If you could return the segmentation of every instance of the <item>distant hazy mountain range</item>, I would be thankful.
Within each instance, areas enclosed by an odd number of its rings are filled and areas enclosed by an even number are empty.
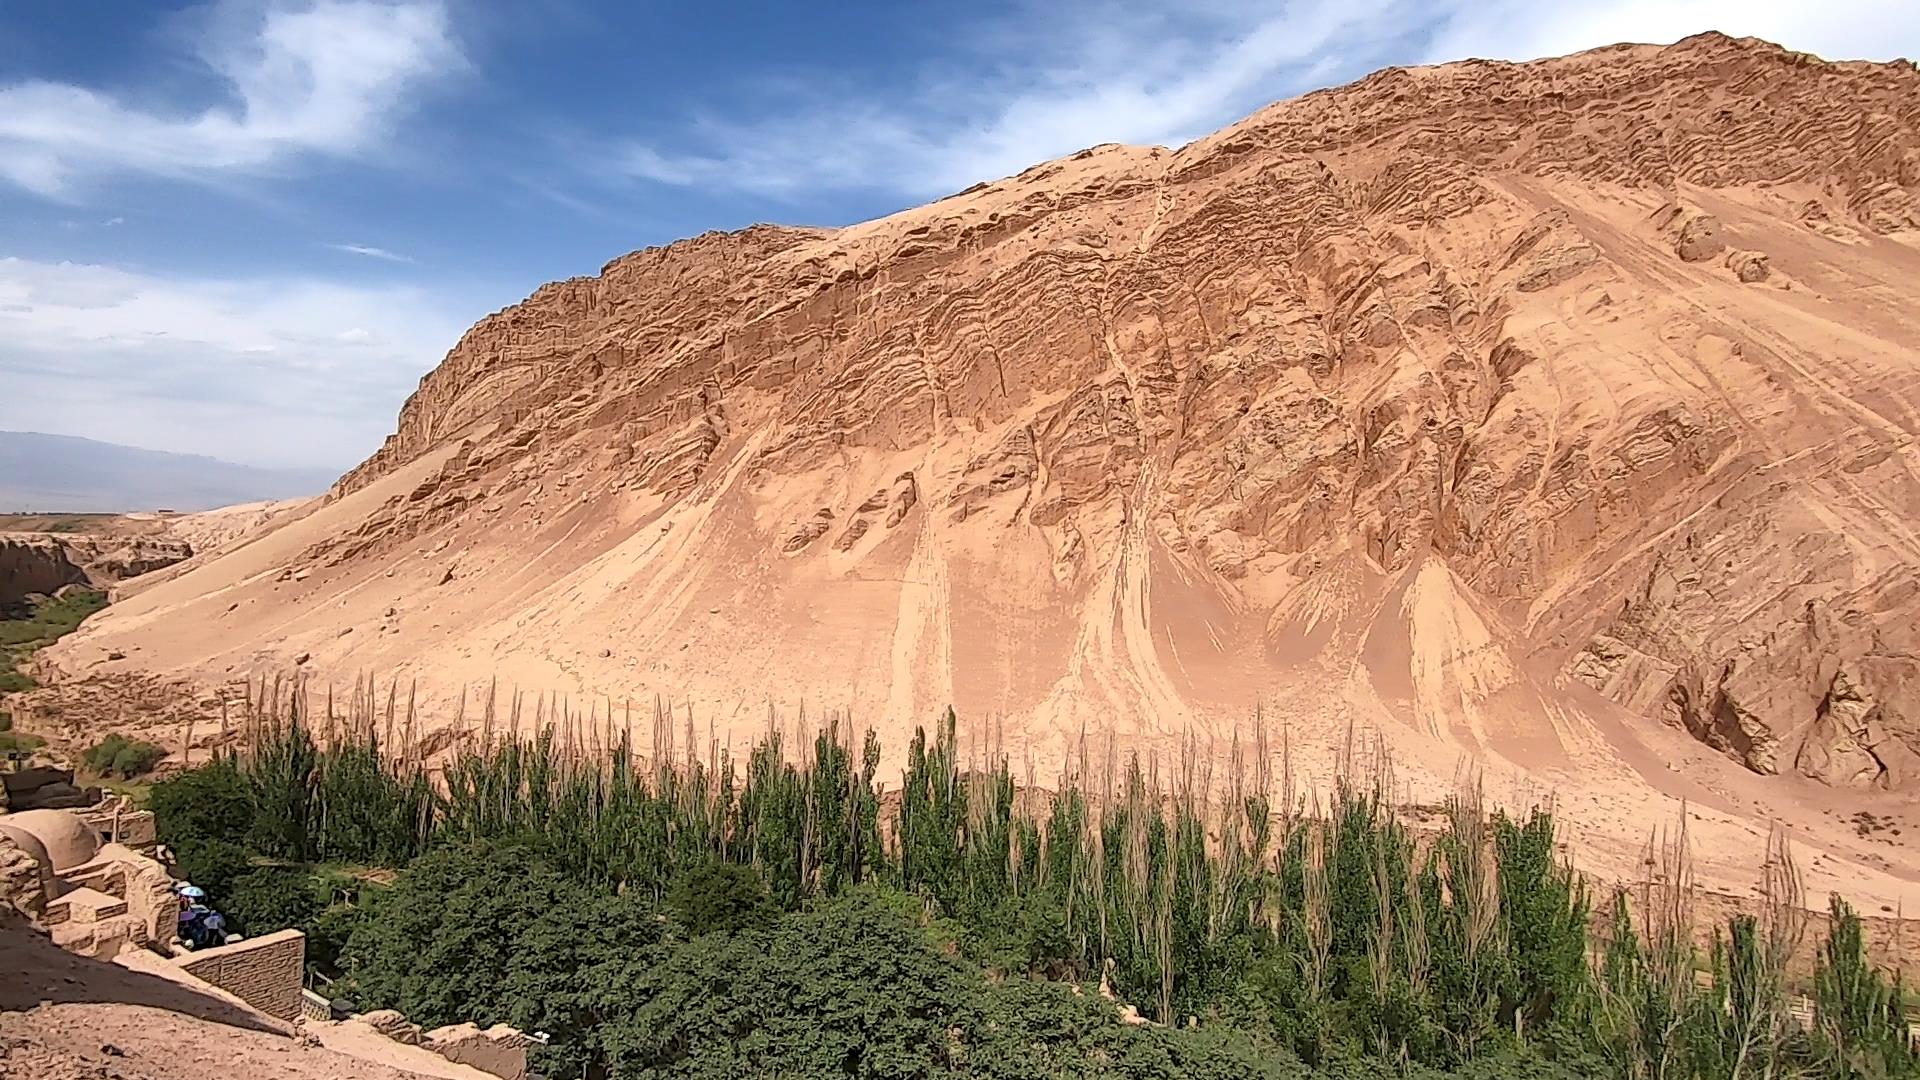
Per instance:
[[[202,456],[151,451],[75,437],[37,433],[0,431],[0,512],[120,512],[161,509],[186,512],[261,500],[290,498],[323,493],[337,477],[335,471],[322,469],[270,469],[245,466]]]

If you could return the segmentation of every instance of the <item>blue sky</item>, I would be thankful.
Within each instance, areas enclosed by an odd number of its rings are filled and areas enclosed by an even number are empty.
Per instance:
[[[11,0],[0,6],[0,427],[74,434],[255,464],[349,466],[379,445],[406,394],[470,323],[554,278],[588,274],[631,249],[762,220],[834,226],[889,213],[1102,141],[1180,145],[1275,100],[1387,66],[1480,56],[1523,59],[1625,40],[1666,42],[1706,28],[1759,36],[1839,59],[1920,55],[1920,5],[1908,0],[1592,0],[1573,6],[1526,0],[1253,0],[776,4],[670,2],[483,4],[469,0],[226,0],[192,5],[124,0]]]

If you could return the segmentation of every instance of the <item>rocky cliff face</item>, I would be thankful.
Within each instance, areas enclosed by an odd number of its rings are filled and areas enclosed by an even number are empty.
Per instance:
[[[94,536],[76,535],[60,537],[60,542],[67,550],[69,558],[81,566],[91,584],[103,587],[181,563],[194,554],[191,544],[184,540],[159,536]]]
[[[50,595],[65,585],[86,582],[84,571],[71,560],[65,547],[56,541],[44,537],[0,536],[0,606],[17,604],[32,594]]]
[[[66,584],[83,584],[102,588],[183,561],[193,554],[187,542],[159,537],[73,534],[0,534],[0,604],[15,604],[32,594],[50,595]]]
[[[1219,736],[1258,699],[1306,726],[1385,718],[1423,736],[1538,765],[1580,761],[1616,707],[1680,728],[1761,772],[1799,772],[1839,786],[1907,783],[1920,743],[1913,626],[1920,611],[1920,375],[1920,76],[1910,64],[1829,63],[1760,43],[1707,35],[1666,48],[1620,46],[1558,60],[1390,71],[1283,103],[1180,150],[1101,146],[902,214],[836,231],[759,227],[634,253],[480,321],[422,383],[384,449],[344,479],[278,578],[273,648],[354,669],[385,666],[457,683],[499,677],[593,695],[808,701],[908,723],[945,704],[1004,718],[1008,745],[1056,758],[1089,728],[1165,749],[1193,731]],[[235,639],[175,658],[181,667],[260,658]]]

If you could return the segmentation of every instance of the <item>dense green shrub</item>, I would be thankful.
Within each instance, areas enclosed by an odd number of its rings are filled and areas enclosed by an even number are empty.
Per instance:
[[[978,1004],[970,998],[974,976],[956,960],[934,949],[922,929],[880,898],[864,890],[811,912],[790,916],[772,930],[704,937],[673,951],[665,963],[646,972],[637,1010],[606,1033],[609,1061],[621,1076],[917,1076],[952,1068],[962,1053],[948,1028],[966,1024]]]
[[[769,926],[780,914],[758,872],[752,867],[713,860],[679,874],[667,897],[667,908],[692,937],[713,932],[730,933]]]
[[[509,1023],[526,1031],[546,1031],[554,1039],[541,1056],[556,1075],[580,1075],[580,1067],[600,1057],[600,1033],[613,1011],[634,1008],[634,990],[659,962],[663,927],[650,906],[631,898],[594,893],[558,873],[535,845],[476,843],[443,847],[418,858],[391,888],[368,900],[341,956],[341,968],[352,981],[354,995],[366,1008],[393,1007],[427,1027],[469,1020],[482,1024]]]
[[[253,870],[256,863],[247,845],[254,817],[250,787],[235,763],[228,759],[218,759],[154,784],[147,802],[155,815],[158,838],[170,849],[180,875],[205,890],[216,907],[225,902],[235,881]]]
[[[549,910],[578,903],[589,894],[554,870],[532,848],[504,843],[445,846],[414,861],[397,883],[373,902],[371,916],[351,937],[342,962],[368,1004],[399,1009],[416,1022],[431,1027],[472,1019],[483,1024],[505,1019],[505,978],[516,951],[516,936]]]
[[[171,847],[177,869],[183,878],[203,889],[214,906],[220,907],[228,902],[236,883],[256,868],[257,862],[245,847],[227,841],[196,838],[182,841]]]
[[[306,868],[270,865],[256,867],[231,880],[217,897],[217,905],[237,932],[251,937],[285,929],[307,929],[327,906],[327,900],[318,894],[319,886]]]
[[[330,980],[342,977],[342,957],[353,933],[370,917],[370,909],[363,904],[355,902],[334,902],[300,927],[307,934],[306,959],[308,968]]]
[[[130,739],[120,733],[113,733],[83,753],[82,762],[86,769],[98,776],[132,779],[148,772],[166,756],[166,750],[152,743]]]
[[[255,816],[251,786],[234,759],[220,758],[154,784],[150,792],[148,805],[155,815],[158,838],[178,853],[192,843],[212,840],[240,846],[249,842]]]

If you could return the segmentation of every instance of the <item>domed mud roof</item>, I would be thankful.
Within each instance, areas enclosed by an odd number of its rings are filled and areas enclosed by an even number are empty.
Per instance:
[[[94,830],[78,817],[64,810],[52,809],[37,809],[8,814],[0,818],[0,825],[19,840],[22,834],[37,841],[41,851],[32,853],[44,859],[54,873],[61,873],[90,861],[97,854],[100,842]]]

